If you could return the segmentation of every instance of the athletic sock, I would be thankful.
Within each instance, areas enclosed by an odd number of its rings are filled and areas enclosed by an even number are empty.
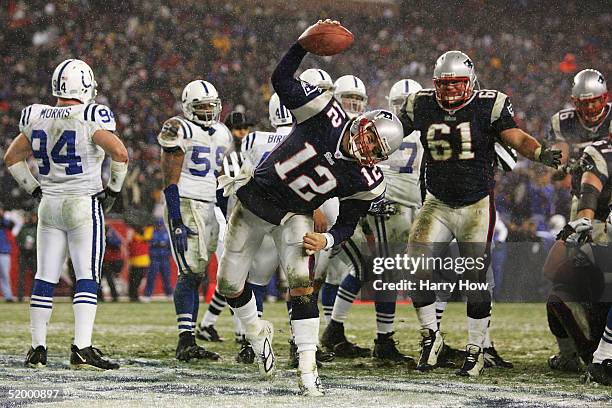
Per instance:
[[[75,294],[73,300],[73,308],[75,320],[74,325],[74,344],[79,350],[93,345],[91,341],[97,306],[97,299],[98,285],[96,281],[89,279],[82,279],[76,281]]]
[[[394,330],[394,322],[396,306],[396,302],[375,302],[376,318],[377,333],[379,334],[392,333]]]
[[[593,355],[593,363],[600,363],[607,359],[612,359],[612,307],[608,312],[607,319],[607,323],[597,349],[596,350]]]
[[[263,306],[266,294],[267,294],[267,286],[258,285],[247,282],[245,288],[251,289],[255,298],[258,313],[258,317],[262,318],[263,312]]]
[[[441,323],[442,318],[446,307],[447,306],[447,302],[443,301],[436,301],[436,317],[438,329],[440,329]]]
[[[193,288],[193,281],[186,275],[179,275],[174,292],[174,301],[177,318],[177,322],[179,334],[186,332],[193,332],[193,326],[192,324],[195,320],[194,316],[195,298],[197,295]]]
[[[211,300],[208,308],[204,316],[200,325],[203,327],[211,326],[215,324],[220,315],[223,310],[227,305],[225,297],[219,293],[218,289],[215,289],[213,296]]]
[[[338,290],[332,313],[332,320],[343,324],[347,318],[354,301],[361,288],[361,282],[355,277],[349,274],[343,280]]]
[[[337,295],[339,285],[335,285],[328,283],[324,283],[321,289],[321,301],[323,309],[324,314],[324,318],[327,324],[330,322],[334,305]]]
[[[46,338],[49,321],[52,313],[53,299],[53,292],[56,284],[37,279],[34,282],[30,304],[30,323],[32,339],[32,347],[35,348],[41,345],[46,348]]]
[[[437,322],[436,317],[436,307],[435,303],[433,303],[428,305],[416,308],[416,312],[420,324],[423,329],[429,329],[434,331],[438,330]]]
[[[490,316],[486,316],[488,317],[477,319],[468,317],[468,344],[474,344],[482,348],[483,346],[490,320]]]
[[[229,305],[234,312],[236,317],[240,320],[241,325],[246,335],[258,335],[262,328],[261,318],[259,318],[255,299],[251,290],[245,287],[241,295],[236,298],[231,299],[227,299]]]

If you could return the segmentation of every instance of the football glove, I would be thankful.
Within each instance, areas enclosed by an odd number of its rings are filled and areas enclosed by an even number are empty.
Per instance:
[[[115,202],[115,201],[119,194],[119,192],[115,192],[111,190],[107,187],[102,191],[93,196],[98,199],[105,213],[109,212],[112,208]]]
[[[188,236],[197,236],[197,233],[193,231],[183,223],[182,219],[170,219],[170,233],[172,242],[174,247],[179,254],[183,255],[188,249]]]
[[[592,223],[590,219],[585,217],[583,217],[576,220],[569,222],[557,235],[556,239],[559,240],[565,241],[567,245],[576,246],[585,242],[588,238],[589,234],[592,229]]]
[[[561,163],[561,157],[562,153],[561,150],[553,150],[553,149],[542,146],[536,150],[536,155],[535,159],[546,166],[551,167],[556,169]]]

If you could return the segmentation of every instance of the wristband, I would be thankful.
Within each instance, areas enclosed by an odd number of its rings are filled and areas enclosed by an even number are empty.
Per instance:
[[[171,184],[163,190],[166,201],[166,205],[167,207],[170,220],[175,220],[182,219],[180,209],[180,200],[178,188],[177,184]]]
[[[8,167],[9,171],[18,184],[30,194],[32,194],[37,187],[40,187],[40,184],[32,174],[25,160],[23,160],[12,165]]]
[[[110,178],[107,187],[114,192],[119,192],[121,189],[127,174],[128,166],[128,162],[118,162],[111,159],[110,172]]]
[[[324,248],[326,250],[332,248],[334,245],[334,240],[333,235],[329,234],[331,233],[326,233],[322,235],[324,235],[326,240],[326,244]]]

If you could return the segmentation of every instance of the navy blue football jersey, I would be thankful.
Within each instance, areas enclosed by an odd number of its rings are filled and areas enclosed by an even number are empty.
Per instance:
[[[598,199],[597,208],[595,211],[595,220],[605,221],[610,211],[609,207],[612,194],[612,141],[609,137],[601,140],[593,142],[590,146],[587,146],[584,150],[581,162],[583,171],[591,172],[599,178],[603,187]]]
[[[608,131],[612,117],[612,103],[608,103],[604,119],[597,125],[593,127],[587,127],[583,124],[574,108],[560,110],[551,117],[551,122],[549,131],[547,137],[547,141],[554,143],[565,142],[569,145],[570,159],[580,160],[585,148],[595,141],[608,137]],[[577,196],[580,190],[581,171],[572,172],[572,191]]]
[[[334,238],[335,243],[340,243],[351,236],[360,217],[366,214],[372,202],[382,199],[385,187],[382,171],[376,167],[363,167],[341,150],[341,139],[350,122],[346,113],[330,91],[325,91],[294,78],[294,74],[307,52],[298,44],[294,44],[272,74],[272,84],[282,104],[292,111],[295,121],[293,129],[269,154],[256,168],[252,179],[236,193],[244,206],[261,218],[278,226],[290,214],[310,214],[327,200],[334,197],[340,197],[340,211],[336,224],[328,231]]]
[[[495,90],[483,90],[475,91],[468,103],[457,111],[446,111],[437,102],[434,89],[426,89],[408,96],[400,114],[406,136],[414,130],[421,131],[421,141],[424,148],[426,189],[437,198],[452,206],[463,206],[475,203],[491,193],[494,186],[494,174],[496,163],[495,143],[501,131],[516,127],[512,105],[508,96]]]

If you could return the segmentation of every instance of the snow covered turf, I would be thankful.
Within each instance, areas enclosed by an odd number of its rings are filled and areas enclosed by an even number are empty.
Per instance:
[[[515,369],[487,369],[478,379],[463,379],[454,375],[454,369],[439,369],[427,374],[420,374],[404,367],[381,365],[370,359],[336,360],[319,371],[328,394],[323,399],[311,400],[298,396],[295,371],[285,368],[288,354],[286,311],[284,304],[266,304],[266,315],[276,326],[275,349],[279,359],[279,370],[273,383],[262,382],[256,378],[257,367],[240,365],[234,362],[237,346],[232,339],[233,328],[229,314],[225,311],[218,323],[219,333],[227,339],[222,343],[204,343],[206,347],[223,355],[219,362],[178,363],[174,358],[176,332],[173,305],[164,301],[147,304],[100,304],[93,343],[122,365],[120,370],[109,372],[74,371],[68,369],[69,347],[72,334],[72,309],[70,303],[56,302],[48,339],[49,363],[45,370],[26,369],[21,366],[29,344],[28,304],[0,305],[0,406],[73,406],[86,407],[101,406],[118,407],[141,406],[253,406],[266,408],[276,406],[363,406],[367,407],[424,406],[448,407],[469,406],[562,407],[593,407],[612,406],[612,388],[582,383],[580,376],[550,372],[546,365],[546,358],[553,353],[553,340],[548,333],[543,305],[496,304],[494,308],[493,339],[500,354],[515,363]],[[356,305],[347,323],[347,335],[362,346],[373,346],[375,319],[372,305]],[[416,357],[419,347],[416,321],[411,305],[399,305],[396,329],[399,350]],[[465,305],[452,303],[444,316],[443,327],[449,344],[460,348],[465,342]],[[9,391],[14,389],[60,389],[60,396],[54,400],[9,399]]]

